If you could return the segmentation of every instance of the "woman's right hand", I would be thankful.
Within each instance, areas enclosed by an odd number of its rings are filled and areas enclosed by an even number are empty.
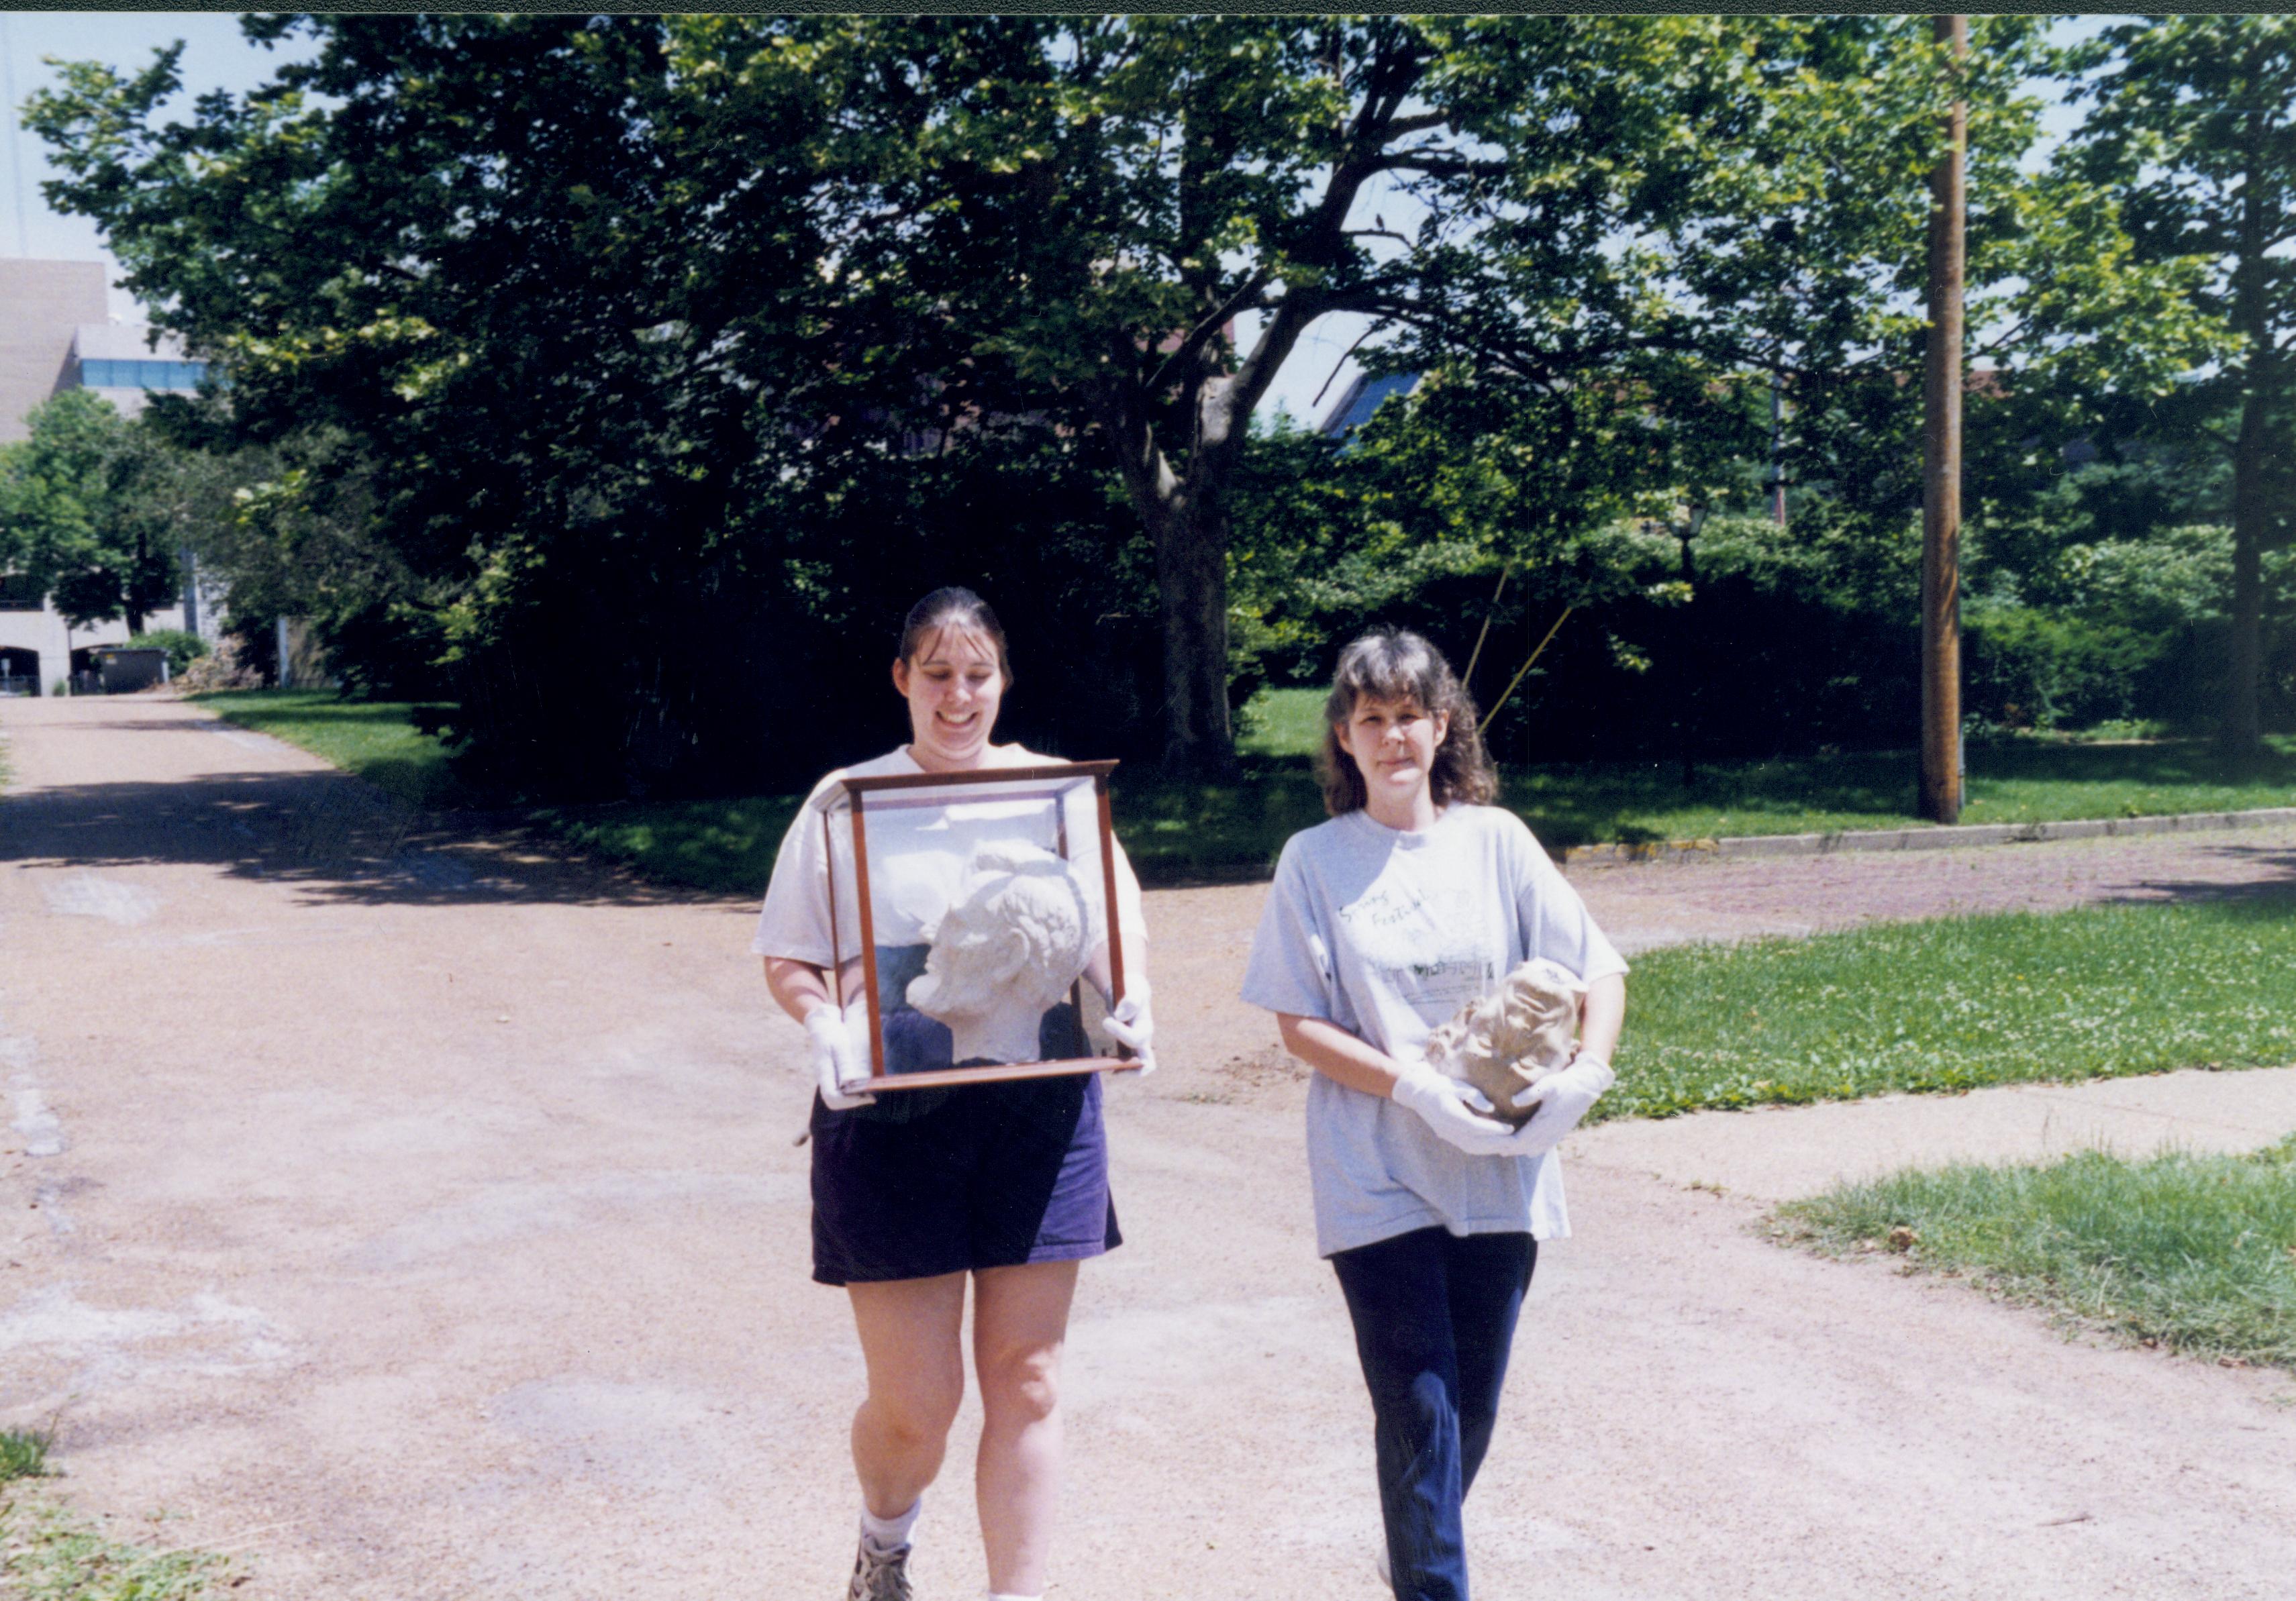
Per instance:
[[[811,1042],[811,1060],[822,1100],[833,1112],[873,1104],[874,1096],[849,1091],[847,1086],[861,1083],[868,1075],[843,1010],[825,1000],[808,1013],[804,1025]]]
[[[1450,1078],[1426,1063],[1395,1060],[1397,1078],[1390,1096],[1420,1117],[1439,1137],[1469,1156],[1510,1155],[1515,1130],[1487,1115],[1494,1109],[1488,1099],[1472,1086]]]

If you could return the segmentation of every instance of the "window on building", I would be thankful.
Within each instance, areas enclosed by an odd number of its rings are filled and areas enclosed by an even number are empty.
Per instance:
[[[89,388],[141,388],[149,391],[188,391],[197,389],[208,366],[205,363],[151,358],[127,359],[88,358],[80,363],[81,383]]]
[[[28,577],[19,575],[0,575],[0,611],[37,611],[43,609],[45,596],[40,587]]]

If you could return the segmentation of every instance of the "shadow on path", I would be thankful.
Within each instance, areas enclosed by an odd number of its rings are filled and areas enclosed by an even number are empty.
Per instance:
[[[729,898],[650,882],[627,869],[586,856],[513,813],[427,813],[347,774],[304,772],[213,774],[169,781],[127,781],[54,786],[9,795],[0,804],[0,863],[109,870],[151,864],[206,866],[242,878],[294,885],[314,901],[338,903],[455,904],[476,900],[562,904],[709,904]],[[170,731],[183,724],[149,724]]]

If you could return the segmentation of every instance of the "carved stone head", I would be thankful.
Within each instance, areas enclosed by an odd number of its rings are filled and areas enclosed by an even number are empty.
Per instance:
[[[1517,1110],[1511,1104],[1516,1094],[1569,1065],[1574,1051],[1582,980],[1557,962],[1544,958],[1529,960],[1511,971],[1488,996],[1465,1004],[1453,1018],[1430,1033],[1423,1048],[1426,1059],[1447,1075],[1472,1084],[1490,1100],[1497,1118],[1517,1126],[1529,1118],[1536,1105]]]

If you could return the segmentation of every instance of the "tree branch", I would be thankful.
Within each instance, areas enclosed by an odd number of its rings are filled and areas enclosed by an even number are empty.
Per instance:
[[[1250,304],[1259,299],[1268,281],[1268,272],[1264,266],[1251,274],[1226,301],[1193,326],[1179,346],[1160,363],[1144,388],[1150,396],[1161,393],[1173,373],[1193,361],[1203,344],[1242,310],[1262,308]]]

